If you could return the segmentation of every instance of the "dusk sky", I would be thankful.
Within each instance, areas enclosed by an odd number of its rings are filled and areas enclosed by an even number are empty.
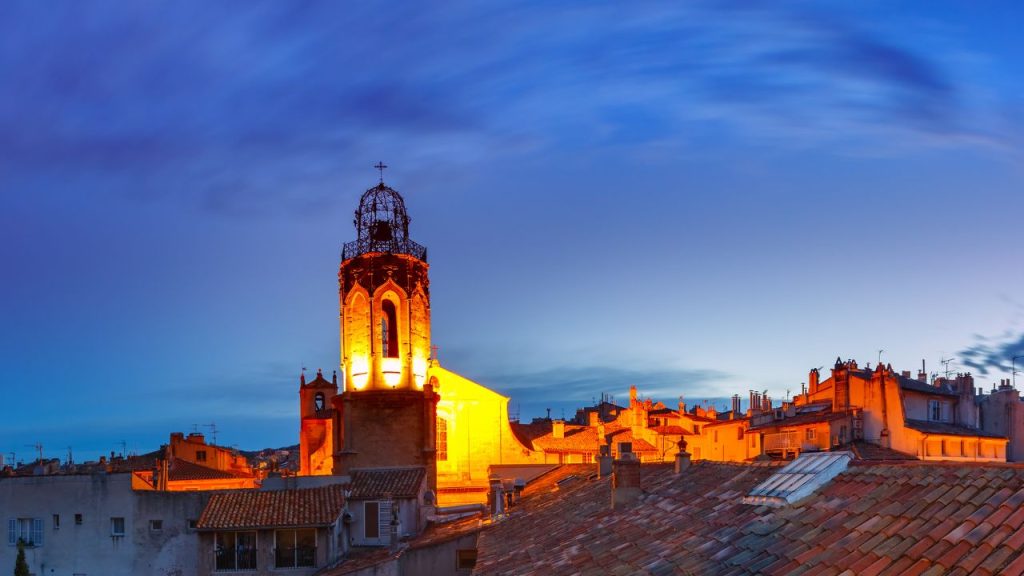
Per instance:
[[[30,461],[37,441],[50,457],[92,458],[114,449],[145,453],[168,441],[168,433],[216,421],[219,443],[252,449],[298,443],[297,390],[300,368],[334,370],[338,359],[337,274],[341,243],[355,238],[352,215],[362,191],[377,183],[376,161],[388,163],[384,180],[403,194],[412,220],[409,235],[430,250],[433,339],[442,365],[511,397],[523,419],[590,403],[604,391],[624,400],[631,383],[652,398],[694,401],[765,389],[776,398],[800,389],[809,369],[847,358],[907,370],[943,371],[939,360],[952,357],[951,371],[972,370],[980,387],[1010,376],[1010,356],[1024,353],[1024,45],[1019,2],[947,2],[516,2],[347,3],[335,2],[25,2],[0,3],[0,450]]]

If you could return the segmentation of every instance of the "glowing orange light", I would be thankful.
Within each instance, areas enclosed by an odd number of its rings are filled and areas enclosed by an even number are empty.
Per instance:
[[[352,370],[351,377],[353,387],[357,390],[361,390],[367,385],[368,379],[368,360],[364,357],[352,359],[351,370]]]
[[[384,358],[381,365],[384,381],[386,385],[394,387],[398,385],[401,381],[401,360],[398,358]]]
[[[427,362],[425,358],[419,357],[413,358],[413,372],[415,383],[418,388],[422,388],[424,386],[426,379]]]

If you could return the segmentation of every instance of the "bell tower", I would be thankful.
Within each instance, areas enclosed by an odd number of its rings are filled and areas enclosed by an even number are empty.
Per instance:
[[[427,249],[409,238],[409,219],[402,196],[380,179],[380,183],[364,192],[355,213],[356,240],[344,244],[339,271],[340,349],[343,392],[332,400],[340,421],[337,426],[335,474],[347,474],[351,468],[425,465],[430,489],[436,489],[436,473],[434,469],[434,441],[437,396],[427,381],[430,350],[430,309]]]

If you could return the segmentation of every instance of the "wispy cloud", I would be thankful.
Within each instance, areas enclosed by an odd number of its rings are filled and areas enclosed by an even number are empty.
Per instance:
[[[977,343],[958,353],[964,365],[975,370],[982,375],[986,375],[990,373],[1005,373],[1010,371],[1013,365],[1012,358],[1016,356],[1024,356],[1024,333],[1007,332],[997,337],[974,336]],[[1024,369],[1024,358],[1019,358],[1016,364],[1018,370]]]
[[[450,2],[444,8],[404,5],[402,17],[374,7],[253,2],[241,9],[233,5],[142,4],[115,10],[102,4],[74,3],[58,14],[35,3],[6,5],[0,23],[0,72],[10,89],[0,94],[0,175],[12,182],[41,171],[98,174],[112,186],[138,197],[180,196],[212,212],[315,211],[332,202],[341,177],[383,150],[410,169],[438,160],[422,150],[435,150],[449,161],[522,146],[575,148],[668,142],[684,146],[699,138],[702,122],[725,124],[740,137],[770,136],[801,145],[811,141],[871,138],[892,130],[933,141],[978,137],[970,102],[958,86],[957,74],[937,58],[876,30],[866,18],[773,4],[770,9],[730,3],[644,5],[519,3],[501,9],[468,2]]]

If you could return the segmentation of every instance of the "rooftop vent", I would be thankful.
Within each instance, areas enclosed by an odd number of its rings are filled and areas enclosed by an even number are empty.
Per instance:
[[[804,453],[760,484],[751,490],[749,494],[743,498],[743,503],[747,504],[779,507],[794,503],[809,495],[846,469],[853,455],[850,451],[834,452]]]

